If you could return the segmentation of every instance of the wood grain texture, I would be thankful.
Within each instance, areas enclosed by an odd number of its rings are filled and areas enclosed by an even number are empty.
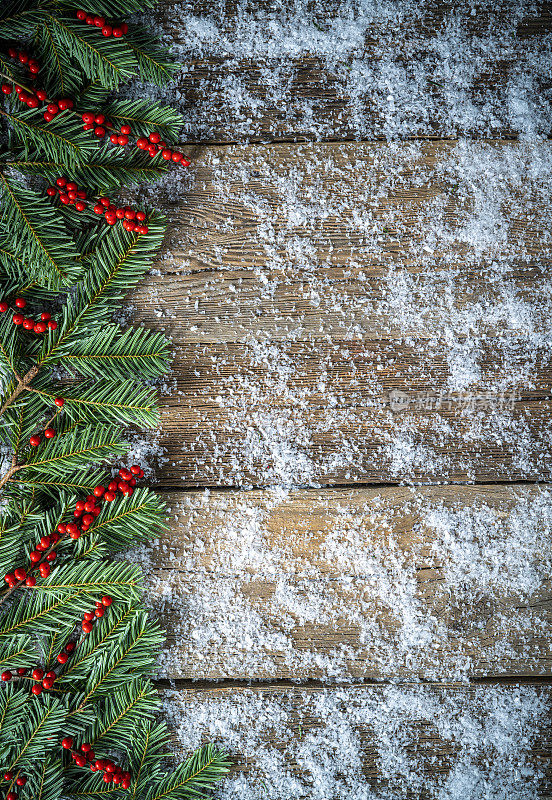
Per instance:
[[[549,274],[552,245],[549,224],[552,171],[551,148],[544,143],[537,152],[513,143],[455,145],[439,142],[416,145],[332,144],[206,149],[182,183],[168,183],[161,199],[172,221],[166,247],[154,277],[130,298],[137,321],[168,333],[175,344],[174,381],[164,409],[162,443],[169,453],[160,478],[164,486],[222,486],[367,482],[549,480],[551,462],[548,438],[551,379],[549,339],[552,297]]]
[[[241,780],[257,788],[260,796],[269,791],[286,791],[295,798],[322,797],[321,786],[331,787],[334,796],[361,796],[368,788],[378,796],[428,800],[437,796],[438,787],[448,783],[452,795],[463,779],[475,785],[474,792],[484,792],[488,786],[500,784],[505,792],[522,793],[539,800],[552,797],[552,739],[546,709],[552,699],[550,688],[415,686],[320,689],[275,686],[262,688],[217,688],[164,691],[165,708],[176,729],[174,749],[179,757],[191,746],[213,739],[230,748],[234,768],[229,779],[230,785]],[[514,752],[505,743],[513,736],[507,720],[513,713],[517,718]],[[531,705],[521,712],[520,699]]]
[[[311,4],[238,3],[231,1],[187,4],[181,1],[175,10],[171,1],[161,3],[156,17],[169,41],[176,43],[183,67],[174,87],[174,99],[180,103],[186,119],[186,140],[204,142],[263,141],[423,136],[447,137],[459,135],[514,136],[520,127],[512,99],[521,93],[515,81],[527,73],[533,93],[540,94],[539,112],[546,116],[546,98],[550,86],[546,66],[552,18],[547,4],[522,15],[510,5],[484,6],[475,14],[455,3],[420,3],[418,13],[379,9],[375,14],[352,3],[347,16],[339,3],[328,0]],[[180,23],[184,16],[193,20],[185,26]]]
[[[162,674],[168,678],[274,680],[397,678],[446,681],[491,675],[551,675],[552,669],[549,565],[552,501],[547,487],[424,487],[420,488],[308,490],[216,493],[175,493],[168,496],[172,529],[144,555],[151,601],[168,633],[168,647],[162,659]]]

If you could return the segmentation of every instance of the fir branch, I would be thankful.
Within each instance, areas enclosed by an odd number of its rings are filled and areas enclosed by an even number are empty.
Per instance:
[[[144,800],[190,800],[200,798],[206,798],[215,783],[223,778],[230,767],[230,763],[224,753],[218,750],[211,744],[207,744],[197,750],[182,764],[171,773],[157,782],[144,795]]]
[[[59,46],[66,48],[68,54],[80,64],[87,74],[94,78],[103,86],[109,89],[117,87],[121,81],[127,80],[138,72],[138,64],[132,50],[126,43],[124,39],[104,38],[98,29],[93,26],[87,26],[72,18],[49,15],[48,17],[51,27],[52,36]]]
[[[19,111],[9,112],[0,108],[0,113],[13,127],[14,147],[23,147],[26,156],[35,152],[39,153],[43,157],[63,162],[69,169],[74,168],[96,149],[96,143],[88,132],[83,131],[76,118],[70,111],[60,112],[51,122],[45,122],[40,113],[36,110]]]
[[[158,39],[143,28],[143,26],[129,25],[129,30],[125,38],[128,45],[132,50],[139,66],[140,76],[143,81],[151,82],[160,86],[164,86],[173,78],[179,67],[167,49],[160,44]]]
[[[2,215],[0,220],[13,243],[15,254],[31,268],[29,278],[50,289],[56,289],[60,286],[76,279],[80,271],[80,266],[76,260],[76,252],[73,242],[51,206],[44,197],[40,197],[34,192],[21,186],[0,172],[0,197],[2,201]]]
[[[129,124],[136,136],[147,136],[155,129],[168,141],[174,142],[178,141],[178,135],[184,123],[184,118],[180,113],[168,106],[148,100],[136,99],[138,100],[115,100],[108,104],[105,109],[106,117],[120,125]]]

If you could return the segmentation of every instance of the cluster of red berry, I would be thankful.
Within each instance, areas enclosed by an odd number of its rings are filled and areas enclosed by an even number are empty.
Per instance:
[[[115,225],[118,220],[122,220],[123,227],[128,231],[134,231],[140,234],[147,234],[149,229],[146,225],[142,224],[146,218],[146,214],[141,211],[136,211],[128,206],[122,207],[118,207],[111,203],[110,199],[106,197],[101,197],[95,205],[93,210],[96,215],[105,215],[105,220],[108,225]]]
[[[90,14],[81,9],[76,12],[76,16],[80,21],[84,21],[87,25],[101,28],[102,34],[106,37],[120,38],[128,32],[128,26],[126,22],[121,23],[118,25],[112,25],[108,24],[103,16]]]
[[[87,198],[87,192],[83,189],[79,189],[78,185],[73,181],[69,181],[66,177],[61,176],[56,181],[56,185],[48,186],[45,193],[50,197],[54,197],[59,194],[59,199],[62,204],[67,205],[74,205],[77,211],[84,211],[86,208],[86,203],[82,202]]]
[[[20,787],[24,787],[27,782],[27,778],[19,772],[14,782],[15,786]],[[18,796],[17,792],[12,789],[5,795],[5,800],[17,800]],[[10,770],[5,772],[3,777],[5,781],[13,781],[14,773]]]
[[[94,611],[88,611],[83,614],[83,619],[81,625],[83,633],[88,634],[92,631],[94,623],[100,618],[104,616],[105,610],[107,608],[112,604],[112,598],[106,595],[101,600],[96,602]]]
[[[51,319],[51,314],[48,312],[42,312],[38,322],[29,317],[25,317],[20,311],[16,311],[12,318],[14,324],[30,331],[41,334],[45,333],[48,329],[53,330],[57,330],[57,322]],[[16,308],[21,310],[26,307],[26,302],[24,298],[17,297],[14,302]],[[0,313],[5,313],[9,308],[9,303],[6,301],[0,301]]]
[[[56,115],[68,109],[72,110],[74,106],[73,100],[69,98],[63,98],[49,103],[46,110],[43,115],[46,122],[50,122]],[[47,99],[45,96],[43,100]],[[37,98],[38,96],[38,90],[37,92]]]
[[[90,743],[84,743],[77,749],[73,750],[73,738],[69,736],[63,739],[61,743],[63,748],[70,751],[73,760],[77,766],[83,767],[89,764],[92,772],[104,771],[103,779],[105,783],[112,783],[116,785],[120,784],[122,789],[129,789],[131,782],[131,774],[127,771],[123,771],[119,765],[109,759],[97,759]]]
[[[8,56],[13,59],[17,59],[20,63],[27,66],[32,76],[38,75],[40,68],[40,64],[36,59],[30,58],[26,50],[19,50],[14,47],[8,47]]]
[[[152,132],[147,139],[143,137],[138,138],[136,144],[138,148],[148,152],[152,158],[160,151],[163,159],[168,161],[171,160],[175,163],[179,163],[185,166],[189,166],[190,162],[180,152],[171,150],[161,138],[160,134],[156,132]]]

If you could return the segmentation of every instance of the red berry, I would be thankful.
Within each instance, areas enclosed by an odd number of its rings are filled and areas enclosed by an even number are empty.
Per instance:
[[[124,217],[124,209],[122,208],[117,208],[115,212],[115,215],[117,219],[123,219]]]
[[[83,130],[87,131],[92,129],[94,127],[94,123],[90,123],[88,124],[83,125]]]
[[[70,198],[68,194],[64,193],[60,193],[59,198],[62,204],[70,204]]]
[[[83,10],[77,10],[76,15],[79,20],[83,21],[85,20],[87,15],[85,11]]]
[[[169,149],[164,149],[162,152],[162,158],[165,160],[171,160],[172,156],[172,151]]]
[[[93,492],[96,497],[101,497],[104,493],[105,490],[103,486],[99,485],[94,488]]]
[[[85,757],[81,755],[77,755],[75,759],[75,764],[80,767],[84,767],[87,763],[87,761]]]
[[[5,800],[17,800],[17,796],[16,792],[12,791],[11,791],[7,793],[6,798]]]
[[[34,327],[34,320],[30,318],[24,318],[23,323],[23,328],[27,330],[32,330]]]
[[[47,95],[45,91],[41,89],[37,89],[36,91],[36,95],[38,99],[42,102],[43,102],[47,99]]]
[[[86,112],[82,114],[82,118],[83,122],[87,124],[94,123],[95,119],[95,115],[90,112]]]
[[[118,136],[116,133],[112,133],[109,138],[111,143],[116,145],[118,142]]]
[[[58,324],[56,321],[52,320],[51,319],[48,323],[48,328],[51,330],[56,330],[58,326]]]
[[[104,137],[106,132],[105,128],[101,126],[97,126],[99,127],[95,127],[94,132],[97,137],[100,138]]]
[[[8,49],[8,53],[11,58],[16,58],[17,56],[17,50],[13,47],[9,47]]]
[[[86,207],[86,204],[81,201],[79,201],[75,203],[75,209],[80,212],[84,211]]]
[[[142,211],[137,211],[136,214],[136,219],[140,222],[144,221],[146,218],[146,214]]]
[[[149,144],[147,139],[143,137],[139,137],[136,143],[136,144],[139,149],[147,149]]]
[[[132,472],[125,468],[121,468],[120,470],[119,468],[119,475],[122,480],[125,481],[130,479],[132,475]]]
[[[5,301],[0,301],[0,313],[3,313],[7,311],[8,309],[8,303]]]
[[[123,226],[127,231],[131,232],[135,230],[135,224],[132,220],[128,220],[126,218],[123,222]]]
[[[130,780],[128,780],[124,779],[121,785],[122,788],[126,790],[127,789],[130,787]]]
[[[125,22],[123,22],[120,27],[121,27],[122,33],[125,34],[128,32],[128,24]]]
[[[148,228],[147,226],[143,225],[142,227],[141,225],[141,229],[139,232],[142,234],[147,234],[149,229]]]
[[[88,621],[84,621],[82,624],[82,629],[84,633],[89,633],[92,631],[93,627],[93,623]]]
[[[105,610],[102,605],[98,608],[96,608],[94,613],[96,617],[100,618],[104,616]]]
[[[33,694],[37,696],[41,694],[43,690],[43,688],[41,684],[36,684],[32,687],[31,691]]]
[[[105,197],[101,197],[100,199],[99,197],[99,203],[103,206],[107,208],[110,206],[111,202],[109,198]]]
[[[26,674],[26,669],[24,668],[18,668],[17,671],[18,676],[22,677],[23,676]]]
[[[67,532],[71,535],[72,534],[79,531],[78,530],[77,526],[73,523],[69,523],[66,527]]]
[[[40,445],[41,441],[41,437],[38,435],[35,435],[31,436],[29,441],[30,441],[31,446],[36,447]]]
[[[47,321],[51,318],[51,314],[48,312],[42,312],[41,315],[41,320],[43,321]]]
[[[130,471],[132,475],[139,475],[141,468],[139,465],[133,465],[130,467]]]
[[[56,398],[55,398],[54,402],[56,406],[61,407],[59,408],[63,407],[65,401],[64,398],[60,397]]]
[[[61,744],[64,749],[71,749],[72,745],[73,745],[73,741],[72,737],[67,737],[62,740]]]
[[[57,657],[57,661],[61,664],[65,664],[68,660],[69,656],[67,652],[61,652]]]
[[[7,95],[9,95],[13,92],[13,87],[9,84],[2,84],[2,92]]]
[[[94,213],[98,215],[103,215],[105,208],[104,210],[104,206],[98,203],[94,207]]]
[[[113,600],[110,596],[104,595],[101,600],[103,606],[108,607],[112,604]]]
[[[77,191],[78,185],[73,181],[69,181],[68,183],[67,181],[65,188],[67,192]]]
[[[108,491],[104,494],[105,501],[110,502],[116,499],[116,497],[115,493]]]
[[[44,679],[42,683],[43,688],[47,689],[48,690],[52,689],[52,688],[54,684],[54,680],[50,679]]]
[[[0,677],[3,682],[9,682],[12,678],[13,676],[11,672],[12,671],[7,670],[3,672],[2,673]]]
[[[118,485],[118,488],[121,493],[126,494],[130,488],[128,484],[124,481],[120,481]]]
[[[55,436],[55,430],[52,428],[46,428],[44,432],[44,436],[49,439],[54,438]]]
[[[39,571],[42,578],[46,578],[49,576],[51,569],[50,565],[44,562],[39,565]]]
[[[27,575],[25,569],[20,567],[21,568],[16,568],[14,571],[15,578],[19,581],[21,581],[25,579]]]
[[[106,783],[111,783],[113,779],[113,775],[110,773],[106,771],[103,776],[103,781]]]
[[[54,116],[59,113],[59,106],[55,103],[49,103],[47,107],[47,111]]]
[[[102,34],[106,37],[110,37],[112,34],[112,27],[109,25],[105,25],[102,29]]]
[[[181,161],[182,159],[182,155],[180,152],[174,151],[171,157],[173,162],[177,163]]]
[[[75,643],[73,642],[68,642],[65,646],[65,648],[64,648],[68,653],[73,652],[73,651],[75,648]]]
[[[117,139],[117,142],[119,146],[124,146],[128,145],[128,136],[124,135],[119,135]]]
[[[21,786],[25,786],[27,781],[27,779],[25,776],[21,776],[21,774],[16,780],[16,785]]]
[[[91,14],[87,14],[85,20],[88,25],[93,25],[94,23],[94,18]]]
[[[30,553],[29,558],[32,564],[33,563],[39,563],[37,562],[41,560],[41,555],[39,551],[34,550]]]
[[[150,157],[154,157],[157,154],[158,150],[157,146],[151,143],[147,149],[150,156]]]
[[[94,516],[91,514],[85,514],[82,520],[82,525],[87,527],[87,528],[91,525],[94,520]]]
[[[83,620],[87,622],[90,622],[94,620],[94,613],[92,612],[85,612],[83,615]]]
[[[86,199],[87,196],[86,191],[85,191],[81,189],[77,191],[77,197],[80,199]]]
[[[124,215],[127,220],[132,220],[135,218],[136,214],[134,210],[130,207],[128,206],[124,208]]]
[[[104,114],[99,114],[94,117],[94,122],[98,125],[103,125],[106,119]]]
[[[126,124],[125,124],[121,126],[121,134],[128,135],[131,133],[131,129],[130,125]]]
[[[17,313],[13,315],[12,319],[14,323],[14,324],[18,325],[22,325],[22,324],[24,320],[24,316],[19,313]]]
[[[56,559],[57,555],[55,551],[51,551],[46,557],[46,559],[48,562],[52,562]]]
[[[18,58],[21,63],[25,64],[29,61],[29,57],[27,53],[24,51],[20,51],[18,54]]]
[[[15,305],[16,307],[21,309],[25,308],[27,304],[25,299],[18,296],[15,300]]]
[[[112,35],[116,38],[120,38],[123,34],[122,35],[122,30],[120,27],[116,26],[112,28]]]
[[[94,25],[97,27],[102,28],[105,24],[105,18],[101,16],[95,16],[94,19]]]
[[[106,214],[105,219],[107,224],[111,225],[115,225],[117,220],[115,214]]]
[[[36,578],[33,576],[29,576],[26,580],[25,582],[27,587],[34,587],[36,584]]]
[[[95,506],[95,500],[91,501],[86,500],[88,501],[84,504],[84,510],[89,513],[90,513],[94,510]]]
[[[69,102],[67,99],[63,98],[58,101],[57,104],[60,111],[63,111],[69,108]]]
[[[40,322],[36,322],[38,323],[35,323],[33,328],[34,332],[39,333],[43,333],[46,331],[47,327],[46,323]]]
[[[39,101],[37,97],[31,96],[26,102],[27,106],[30,108],[37,108],[39,104]]]
[[[149,136],[149,141],[152,143],[156,144],[160,142],[161,141],[161,137],[159,133],[157,132],[152,132]]]
[[[42,536],[40,540],[40,546],[45,549],[46,549],[50,546],[51,542],[50,537],[48,536]]]
[[[66,533],[66,525],[62,524],[64,523],[59,523],[57,527],[57,532],[62,535]]]

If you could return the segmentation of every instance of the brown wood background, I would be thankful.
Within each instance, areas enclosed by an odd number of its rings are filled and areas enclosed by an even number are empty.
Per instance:
[[[205,81],[213,83],[213,131],[210,139],[189,143],[190,176],[161,187],[158,203],[171,220],[166,246],[151,277],[129,299],[135,321],[171,335],[176,356],[163,401],[161,440],[167,455],[159,470],[159,486],[171,507],[171,530],[148,555],[152,602],[168,631],[167,658],[162,661],[162,684],[196,708],[221,698],[230,705],[248,693],[291,704],[299,725],[314,728],[321,723],[307,712],[309,698],[320,691],[344,692],[339,677],[326,686],[324,668],[294,657],[303,652],[321,657],[346,649],[344,668],[362,687],[350,692],[383,692],[373,681],[426,681],[429,693],[453,692],[466,698],[497,685],[538,684],[547,696],[552,682],[550,582],[545,580],[527,607],[516,595],[467,605],[444,587],[447,564],[430,558],[435,532],[420,521],[425,502],[453,508],[487,506],[506,520],[515,501],[535,499],[550,488],[551,363],[547,348],[539,352],[536,379],[514,395],[508,424],[499,436],[484,412],[477,434],[460,392],[448,392],[449,344],[439,335],[448,312],[461,316],[483,297],[490,307],[507,285],[530,304],[536,319],[548,312],[539,288],[551,263],[550,221],[531,192],[513,188],[508,213],[520,258],[511,255],[504,285],[488,282],[491,254],[474,254],[461,232],[464,204],[453,179],[439,167],[459,146],[436,127],[416,145],[357,140],[337,80],[316,57],[298,59],[291,96],[313,99],[316,114],[328,121],[327,141],[304,143],[312,136],[299,125],[289,137],[295,107],[273,108],[257,83],[259,64],[242,62],[240,76],[260,102],[259,135],[243,143],[231,118],[219,125],[216,80],[225,71],[225,59],[193,60],[180,84],[192,113]],[[357,508],[364,542],[357,561],[386,543],[390,528],[400,551],[415,572],[419,602],[442,626],[441,650],[417,651],[414,667],[397,657],[393,676],[377,652],[362,640],[360,622],[346,618],[295,624],[291,633],[280,623],[274,602],[275,581],[262,564],[236,568],[224,521],[243,507],[264,509],[264,547],[273,547],[289,570],[288,585],[300,594],[316,591],[317,580],[333,609],[360,608],[358,596],[364,575],[352,564],[332,563],[324,544],[337,525],[343,504],[353,516]],[[219,640],[198,648],[182,612],[195,581],[212,597],[240,589],[248,608],[257,610],[271,635],[251,663],[235,641]],[[300,245],[309,242],[308,264],[289,253],[287,206],[276,181],[292,171],[331,162],[333,168],[313,173],[312,187],[331,201],[328,215],[293,232]],[[295,474],[299,485],[275,503],[269,487],[282,481],[275,454],[263,446],[263,420],[267,410],[309,436],[296,449],[309,468]],[[499,327],[490,319],[482,345],[481,381],[469,391],[484,396],[490,384],[517,364],[504,362],[506,347],[519,340],[519,368],[526,357],[524,333]],[[399,175],[394,188],[367,198],[374,225],[381,233],[377,251],[350,219],[359,191],[350,163],[384,181],[391,166]],[[434,297],[427,314],[401,321],[386,303],[389,291],[386,277],[393,266],[417,283],[421,304]],[[450,746],[418,721],[412,727],[412,748],[420,753],[429,774],[442,775],[450,766]],[[433,203],[438,201],[453,234],[427,267],[416,256]],[[397,471],[388,449],[402,432],[412,446],[434,454],[434,459],[414,459],[408,473]],[[391,607],[379,607],[367,599],[361,613],[378,621],[379,641],[392,645],[399,624]],[[546,37],[552,30],[552,15],[545,5],[518,27],[518,40]],[[538,797],[552,797],[551,737],[544,728],[532,752],[550,776]],[[513,58],[480,79],[479,100],[504,83],[516,64]],[[359,732],[366,744],[364,770],[373,788],[385,785],[366,731]],[[521,146],[512,130],[498,128],[487,145],[501,155]],[[447,687],[457,658],[470,659],[469,685]],[[453,311],[447,308],[445,271],[458,269]],[[418,397],[447,393],[445,406],[419,408]],[[452,6],[444,2],[419,24],[431,28]],[[270,216],[274,233],[270,249],[259,240],[259,229]],[[201,623],[215,625],[220,606],[204,609]],[[539,620],[530,637],[519,621],[529,613]],[[369,524],[361,518],[370,506],[386,513]],[[263,200],[258,209],[243,200],[249,190]],[[392,401],[399,391],[407,406],[398,410]],[[288,373],[282,389],[277,375],[283,364]],[[231,188],[221,200],[221,174]],[[287,640],[280,650],[276,644],[278,632]],[[407,489],[403,481],[430,485]],[[412,181],[412,175],[424,173],[426,182]],[[333,458],[346,449],[351,458]],[[254,341],[271,343],[259,351]],[[379,108],[369,110],[377,123]]]

